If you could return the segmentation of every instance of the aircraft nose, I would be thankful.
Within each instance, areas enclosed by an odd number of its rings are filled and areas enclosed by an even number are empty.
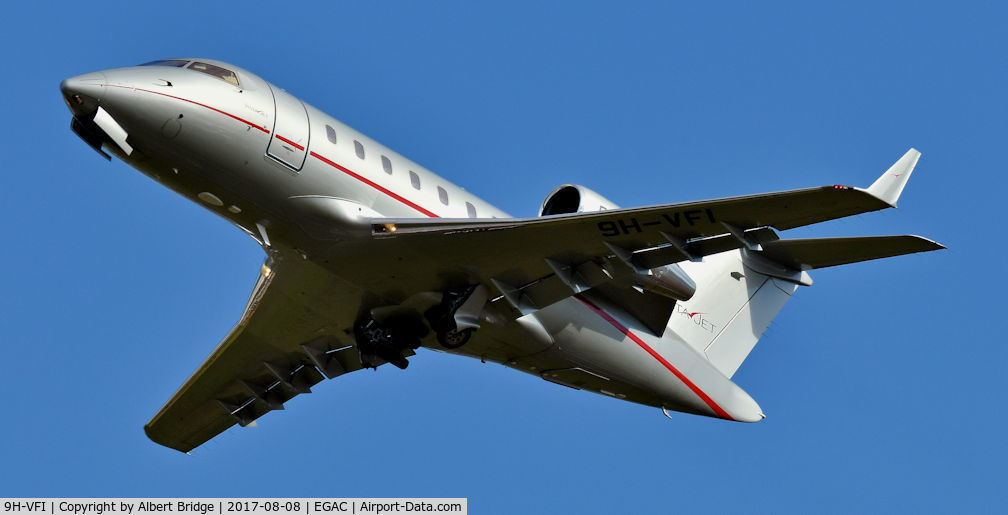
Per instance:
[[[61,91],[68,106],[75,115],[94,111],[97,107],[107,83],[105,74],[101,72],[93,72],[86,74],[80,75],[63,80],[60,85]]]

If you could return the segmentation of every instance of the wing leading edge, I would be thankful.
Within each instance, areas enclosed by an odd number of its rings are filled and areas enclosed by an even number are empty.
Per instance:
[[[835,185],[664,205],[519,219],[372,219],[373,235],[378,238],[437,233],[447,235],[509,230],[521,227],[530,234],[564,232],[604,239],[611,242],[640,242],[653,245],[669,244],[670,240],[685,240],[690,244],[699,247],[695,240],[721,235],[735,237],[734,229],[746,230],[763,227],[785,230],[845,217],[894,207],[920,155],[917,150],[911,149],[867,189],[841,185]],[[574,238],[560,233],[565,243]]]
[[[246,426],[266,412],[285,408],[283,404],[297,395],[311,392],[311,387],[320,381],[362,368],[359,355],[339,327],[351,327],[353,314],[336,306],[355,305],[359,300],[341,297],[342,288],[333,282],[331,276],[299,258],[283,259],[274,253],[263,266],[246,308],[237,324],[213,352],[144,428],[148,436],[157,443],[184,452],[188,452],[235,424]]]

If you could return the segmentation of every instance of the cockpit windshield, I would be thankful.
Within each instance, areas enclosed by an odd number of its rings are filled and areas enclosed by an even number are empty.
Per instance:
[[[208,63],[197,61],[192,61],[185,59],[164,59],[144,63],[138,66],[152,66],[183,67],[209,75],[223,80],[235,86],[240,86],[237,75],[232,71],[222,67]]]
[[[236,86],[239,86],[239,82],[236,74],[232,71],[212,64],[196,61],[189,65],[188,68],[194,70],[222,79]]]
[[[139,66],[160,66],[179,67],[183,67],[190,61],[182,59],[165,59],[163,60],[157,60],[145,63]]]

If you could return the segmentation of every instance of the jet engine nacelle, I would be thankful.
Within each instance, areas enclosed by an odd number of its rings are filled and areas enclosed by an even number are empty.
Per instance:
[[[539,210],[539,216],[573,213],[592,212],[610,209],[618,209],[617,205],[590,189],[576,184],[564,184],[553,190],[545,199]]]
[[[545,199],[539,211],[539,216],[600,211],[619,208],[619,206],[590,189],[576,184],[565,184],[554,189]],[[689,300],[695,294],[696,284],[689,275],[676,264],[670,264],[649,270],[637,270],[634,275],[636,286],[642,289],[680,301]]]

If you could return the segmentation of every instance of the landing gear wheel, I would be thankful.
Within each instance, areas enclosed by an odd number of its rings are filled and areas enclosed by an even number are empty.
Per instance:
[[[452,330],[444,331],[437,331],[437,340],[442,346],[448,349],[455,349],[461,347],[467,343],[472,335],[473,329],[470,328],[459,331]]]
[[[421,338],[430,332],[419,318],[406,316],[386,319],[380,325],[372,318],[363,319],[355,325],[355,337],[363,365],[370,367],[376,367],[379,363],[373,358],[379,358],[401,369],[405,369],[408,365],[408,361],[404,355],[404,351],[413,351],[421,346]]]
[[[468,327],[459,329],[455,318],[456,314],[470,298],[477,289],[478,285],[472,285],[460,290],[451,290],[444,292],[441,303],[427,310],[425,316],[435,332],[439,344],[448,349],[456,349],[463,346],[468,342],[476,328],[472,326],[472,321],[467,322]],[[473,318],[477,313],[470,308],[465,316],[469,319]],[[480,306],[486,301],[484,288],[478,302]]]

